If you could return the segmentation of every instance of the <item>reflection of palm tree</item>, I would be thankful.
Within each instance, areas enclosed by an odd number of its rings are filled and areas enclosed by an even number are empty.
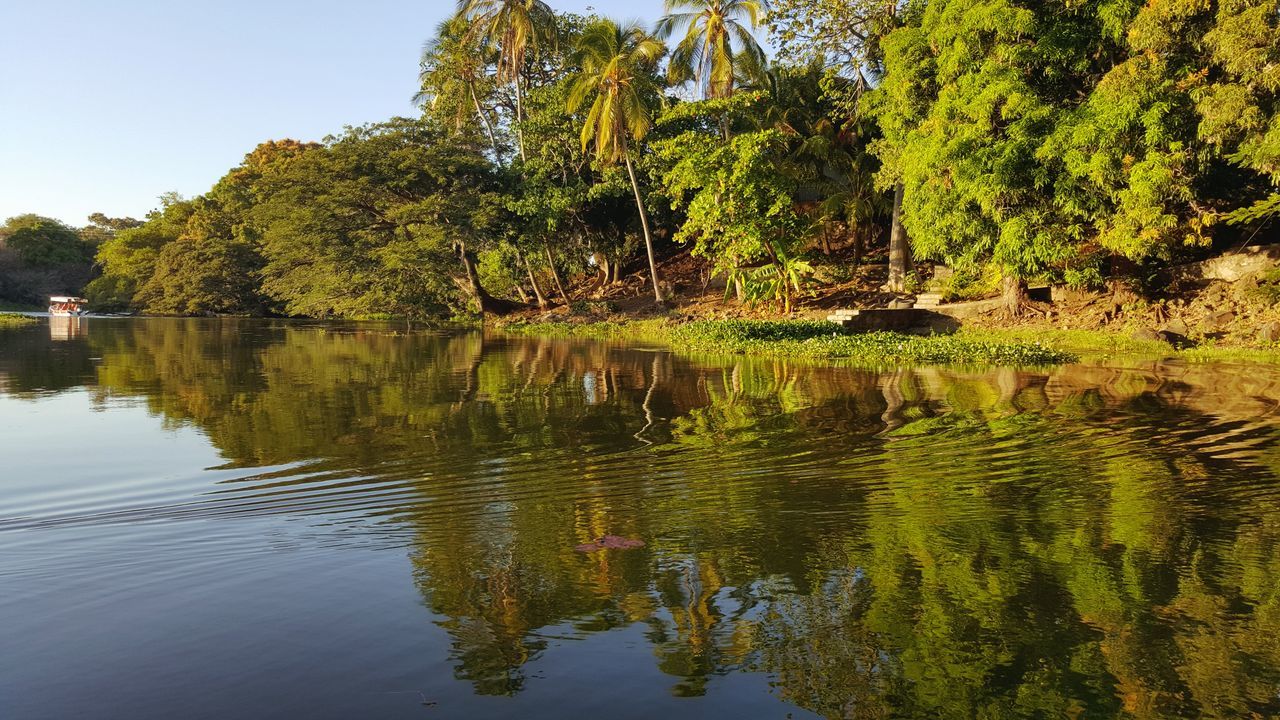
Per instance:
[[[621,160],[625,163],[632,186],[643,229],[656,301],[663,302],[648,217],[630,155],[630,142],[642,140],[652,126],[650,104],[659,94],[650,72],[665,53],[665,45],[634,23],[619,25],[609,20],[601,20],[587,27],[579,41],[578,58],[582,71],[573,82],[568,102],[569,112],[575,112],[592,99],[581,135],[583,149],[594,143],[597,160],[609,166]]]

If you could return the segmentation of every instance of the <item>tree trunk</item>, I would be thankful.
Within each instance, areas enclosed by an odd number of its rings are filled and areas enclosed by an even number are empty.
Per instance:
[[[821,244],[824,255],[829,256],[831,255],[831,247],[829,241],[827,224],[824,220],[821,224],[822,231],[821,236]]]
[[[517,71],[514,79],[516,98],[516,129],[517,133],[519,154],[522,162],[527,161],[523,131],[521,124],[523,120],[523,93],[521,79],[521,74]]]
[[[864,229],[860,227],[855,227],[853,231],[854,255],[853,261],[855,266],[862,263],[864,251],[864,243],[863,241]]]
[[[559,295],[566,306],[570,304],[570,299],[565,290],[561,275],[555,263],[554,257],[549,244],[544,240],[544,247],[545,255],[551,270],[553,281]]]
[[[1137,267],[1136,263],[1120,253],[1113,253],[1110,258],[1110,266],[1107,284],[1110,291],[1115,294],[1123,290],[1127,281],[1133,277]]]
[[[904,185],[900,182],[895,185],[889,252],[888,280],[885,287],[891,292],[903,292],[906,288],[906,278],[913,271],[910,246],[906,231],[901,220]]]
[[[538,283],[531,264],[528,259],[523,253],[519,253],[518,256],[525,266],[530,283],[540,308],[547,308],[547,300]]]
[[[1002,288],[1003,312],[1010,318],[1018,316],[1026,302],[1026,285],[1024,280],[1005,269],[1002,278]]]
[[[607,256],[604,252],[597,253],[597,263],[603,272],[603,280],[600,285],[602,286],[612,281],[611,268],[611,264]]]
[[[663,300],[657,268],[654,248],[648,218],[629,153],[629,148],[624,136],[623,150],[626,166],[633,189],[642,226],[646,247],[653,286],[653,290],[656,302],[661,304]]]
[[[528,296],[522,285],[518,284],[515,285],[515,289],[522,302],[526,303],[530,302]]]
[[[493,297],[483,288],[476,269],[476,261],[473,254],[463,242],[457,242],[455,248],[465,272],[468,286],[476,307],[481,314],[492,313],[501,315],[512,312],[521,306],[508,300]]]
[[[501,164],[501,158],[494,130],[488,117],[484,112],[481,104],[477,95],[473,84],[469,82],[468,85],[475,109],[487,133],[494,155],[495,162]]]

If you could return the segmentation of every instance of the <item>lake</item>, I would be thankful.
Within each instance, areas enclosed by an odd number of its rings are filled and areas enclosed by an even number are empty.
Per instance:
[[[945,367],[873,370],[747,357],[691,357],[648,346],[413,330],[398,325],[275,321],[87,318],[0,332],[0,718],[780,718],[1263,717],[1280,715],[1280,369],[1274,366],[1136,361],[1030,370]]]

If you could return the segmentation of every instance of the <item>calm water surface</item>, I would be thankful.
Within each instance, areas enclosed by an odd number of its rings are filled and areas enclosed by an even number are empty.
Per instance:
[[[880,372],[755,359],[686,357],[651,348],[572,341],[435,334],[379,325],[98,318],[0,332],[0,718],[765,718],[1266,717],[1280,715],[1280,370],[1265,366],[1132,363],[1129,367],[1076,366],[1040,371],[927,368]],[[643,541],[644,547],[583,552],[579,547],[607,534]]]

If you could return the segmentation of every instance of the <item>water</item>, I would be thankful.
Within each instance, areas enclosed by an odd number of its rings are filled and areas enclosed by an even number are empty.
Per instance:
[[[95,318],[0,332],[0,718],[502,718],[1268,717],[1280,714],[1280,370],[1265,366],[1134,363],[1034,371],[933,368],[881,372],[748,358],[690,358],[647,347],[413,332],[392,325]],[[606,534],[644,541],[644,547],[583,552],[576,548]]]

